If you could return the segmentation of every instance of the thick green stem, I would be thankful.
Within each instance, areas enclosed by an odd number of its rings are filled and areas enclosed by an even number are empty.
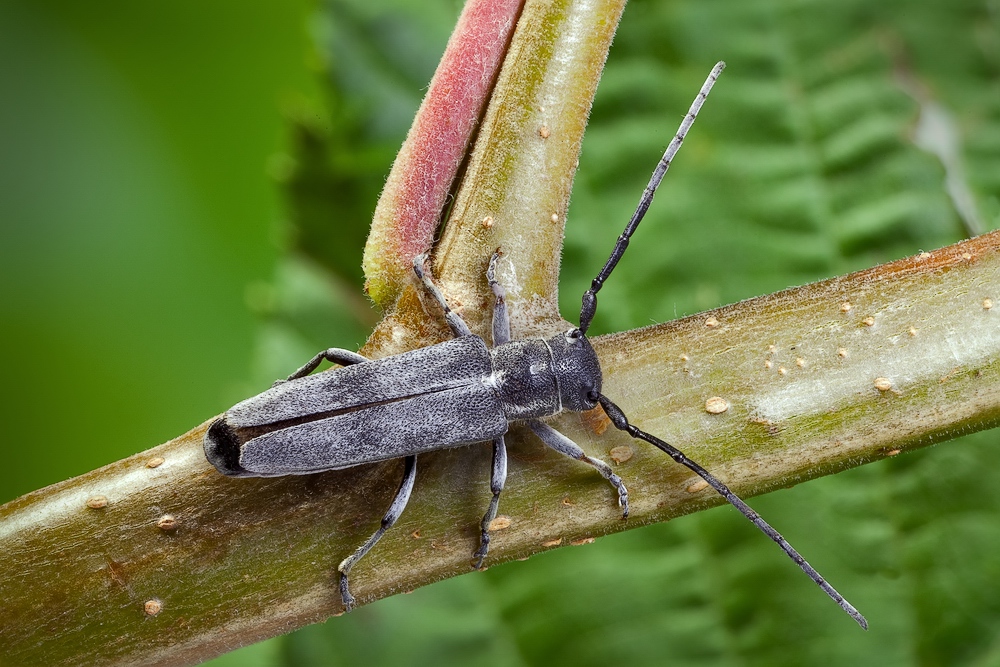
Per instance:
[[[990,305],[1000,299],[1000,231],[947,248],[841,278],[758,298],[678,321],[594,340],[605,369],[605,391],[643,428],[670,440],[742,493],[751,495],[1000,423],[1000,311]],[[229,479],[217,473],[201,454],[204,425],[169,443],[80,477],[30,494],[0,508],[0,550],[5,556],[0,635],[8,664],[187,664],[340,613],[335,565],[372,531],[395,490],[402,467],[400,461],[308,476],[272,479]],[[720,501],[688,472],[655,450],[610,429],[600,413],[565,414],[553,422],[595,456],[610,458],[631,489],[633,517],[621,522],[612,489],[590,468],[551,452],[516,425],[509,438],[510,474],[500,510],[510,524],[495,534],[489,562],[498,563],[704,508]],[[399,524],[354,571],[354,591],[363,603],[470,571],[479,519],[488,501],[489,446],[472,446],[422,456],[414,497]],[[715,396],[727,402],[725,412],[707,408]]]

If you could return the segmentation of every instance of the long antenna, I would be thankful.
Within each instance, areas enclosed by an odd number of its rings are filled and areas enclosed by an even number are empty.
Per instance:
[[[597,397],[605,412],[616,428],[626,432],[633,437],[647,442],[662,450],[678,463],[685,466],[698,475],[770,538],[831,598],[864,629],[868,630],[868,624],[864,616],[837,591],[772,527],[741,499],[724,484],[699,465],[685,456],[681,451],[668,443],[637,428],[629,423],[623,411],[605,396],[599,393]]]
[[[725,63],[721,61],[715,65],[689,109],[679,128],[653,172],[636,209],[630,221],[618,240],[606,264],[592,283],[591,287],[583,294],[579,330],[585,334],[596,311],[597,302],[596,295],[612,272],[628,247],[630,239],[642,220],[653,199],[656,191],[697,116],[715,82],[725,67]]]

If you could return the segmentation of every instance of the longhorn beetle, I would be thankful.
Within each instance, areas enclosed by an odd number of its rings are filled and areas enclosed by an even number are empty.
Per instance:
[[[513,421],[524,421],[547,446],[592,466],[615,487],[624,520],[629,512],[627,488],[605,462],[589,456],[570,439],[538,419],[566,411],[585,411],[601,406],[615,427],[652,445],[697,474],[775,542],[816,583],[866,630],[868,622],[774,529],[718,479],[668,443],[631,425],[622,410],[601,392],[602,375],[598,360],[585,334],[596,312],[597,294],[625,252],[662,179],[725,64],[715,65],[654,171],[637,208],[606,263],[583,296],[579,327],[546,339],[511,340],[504,288],[495,279],[499,251],[492,256],[486,277],[495,298],[491,350],[452,309],[425,269],[426,254],[416,257],[412,268],[428,294],[439,304],[455,337],[449,341],[374,361],[337,347],[320,352],[286,380],[230,409],[207,429],[204,445],[207,458],[223,475],[263,477],[310,473],[405,457],[403,480],[377,531],[338,567],[341,597],[346,611],[355,606],[348,579],[350,570],[379,540],[401,515],[414,485],[417,455],[425,452],[492,440],[491,504],[481,522],[480,546],[474,554],[476,568],[481,567],[490,546],[489,523],[495,518],[507,471],[504,435]],[[338,369],[310,376],[323,359],[343,366]]]

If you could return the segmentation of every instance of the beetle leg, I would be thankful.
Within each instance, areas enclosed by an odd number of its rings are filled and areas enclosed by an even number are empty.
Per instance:
[[[509,342],[511,338],[509,316],[506,304],[506,291],[495,279],[496,264],[501,254],[498,249],[492,256],[487,271],[487,279],[490,287],[496,299],[493,313],[492,330],[493,346],[495,347]]]
[[[280,380],[275,383],[276,385],[281,383],[303,377],[315,370],[324,359],[334,363],[346,366],[367,361],[368,359],[357,353],[338,348],[331,348],[318,353],[308,362],[292,374],[285,380]]]
[[[477,559],[474,565],[474,569],[480,569],[488,553],[490,541],[490,525],[497,515],[499,498],[505,483],[507,471],[507,457],[504,437],[500,436],[493,441],[493,461],[491,479],[491,490],[493,495],[488,509],[481,522],[481,539],[480,546],[473,557]]]
[[[414,485],[416,465],[416,455],[412,455],[405,458],[404,476],[398,491],[390,507],[383,518],[379,529],[360,547],[350,556],[346,558],[339,564],[338,569],[340,576],[340,590],[345,611],[349,611],[355,606],[355,598],[350,594],[348,576],[351,569],[360,559],[366,555],[396,521],[405,509]]]
[[[584,451],[574,442],[566,436],[543,422],[533,419],[527,421],[528,425],[545,444],[561,453],[591,465],[616,488],[619,495],[619,504],[623,510],[622,518],[626,519],[629,513],[628,494],[626,487],[618,475],[614,474],[608,464],[601,460],[586,455]]]
[[[463,319],[451,309],[439,288],[435,285],[429,272],[425,272],[423,266],[427,259],[427,253],[416,256],[414,260],[413,267],[415,274],[422,282],[427,291],[443,309],[446,320],[456,338],[473,334]]]

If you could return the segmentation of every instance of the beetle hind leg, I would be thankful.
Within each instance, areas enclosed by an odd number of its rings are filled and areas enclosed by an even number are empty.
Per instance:
[[[548,446],[563,454],[589,464],[593,467],[614,486],[619,496],[618,501],[622,509],[622,518],[627,520],[629,513],[628,492],[620,477],[614,473],[607,463],[599,459],[589,456],[574,442],[569,438],[550,426],[540,421],[532,419],[527,422],[532,431]]]
[[[504,437],[500,436],[493,441],[493,459],[491,479],[491,490],[493,495],[488,509],[481,522],[481,539],[479,547],[473,556],[476,560],[473,566],[477,570],[481,568],[489,550],[490,538],[490,525],[497,515],[499,498],[504,486],[507,472],[507,458]]]
[[[413,488],[416,469],[416,455],[412,455],[405,458],[404,476],[396,496],[382,520],[379,529],[360,547],[350,556],[346,558],[339,564],[338,569],[340,575],[339,586],[345,611],[350,611],[355,605],[355,598],[350,594],[348,578],[350,571],[355,564],[369,552],[385,533],[399,518],[406,506]]]

